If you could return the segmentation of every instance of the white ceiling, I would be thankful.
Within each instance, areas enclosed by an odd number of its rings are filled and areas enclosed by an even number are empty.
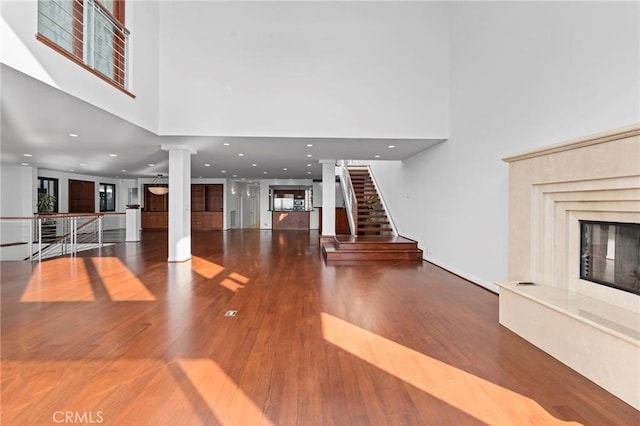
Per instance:
[[[265,178],[296,179],[321,178],[321,166],[318,161],[323,159],[384,160],[403,160],[442,141],[434,139],[390,139],[245,137],[209,136],[160,136],[8,67],[3,64],[1,72],[0,157],[2,163],[17,164],[25,163],[40,168],[107,177],[129,178],[150,177],[160,173],[168,173],[168,153],[159,149],[162,144],[191,146],[199,152],[192,157],[192,178],[261,179]],[[69,133],[76,133],[79,137],[70,137]]]

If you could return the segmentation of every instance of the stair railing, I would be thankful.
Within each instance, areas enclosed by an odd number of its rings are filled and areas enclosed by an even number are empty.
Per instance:
[[[357,200],[355,191],[348,170],[348,160],[340,160],[338,162],[340,173],[340,181],[343,193],[347,215],[348,220],[351,232],[351,235],[357,235],[357,225],[358,221],[357,214]]]
[[[103,247],[103,214],[97,213],[95,214],[65,214],[43,215],[36,214],[34,217],[34,238],[37,250],[34,252],[30,250],[30,256],[24,260],[36,260],[40,261],[44,258],[53,256],[64,255],[75,255],[78,250],[78,244],[94,244],[98,247]],[[54,234],[45,242],[47,226]]]
[[[372,181],[382,205],[385,211],[391,227],[392,229],[392,233],[394,236],[398,236],[397,228],[394,222],[390,211],[385,201],[382,193],[371,168],[369,165],[365,165],[366,169],[367,169]]]

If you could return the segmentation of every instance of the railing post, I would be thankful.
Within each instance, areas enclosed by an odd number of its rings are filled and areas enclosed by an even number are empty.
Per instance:
[[[100,215],[98,219],[98,235],[99,247],[102,248],[103,246],[103,221],[102,221],[104,216]]]
[[[40,263],[42,260],[42,218],[38,216],[37,222],[38,220],[38,259]]]
[[[35,224],[33,220],[33,219],[30,220],[29,241],[29,262],[33,261],[33,242],[35,230]]]

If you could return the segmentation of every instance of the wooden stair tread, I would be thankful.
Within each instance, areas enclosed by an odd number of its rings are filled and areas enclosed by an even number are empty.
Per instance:
[[[378,260],[422,260],[423,256],[422,250],[417,247],[417,242],[400,236],[388,236],[376,235],[368,236],[336,235],[332,241],[322,243],[322,252],[326,261],[355,261]]]

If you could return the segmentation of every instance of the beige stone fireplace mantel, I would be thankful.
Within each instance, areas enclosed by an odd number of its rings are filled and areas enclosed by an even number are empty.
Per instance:
[[[640,223],[640,125],[635,125],[508,157],[503,160],[509,164],[509,242],[508,281],[500,284],[500,323],[587,377],[636,408],[640,410],[640,296],[580,279],[579,274],[580,242],[579,220]],[[514,285],[518,281],[531,281],[537,284],[530,288]]]

